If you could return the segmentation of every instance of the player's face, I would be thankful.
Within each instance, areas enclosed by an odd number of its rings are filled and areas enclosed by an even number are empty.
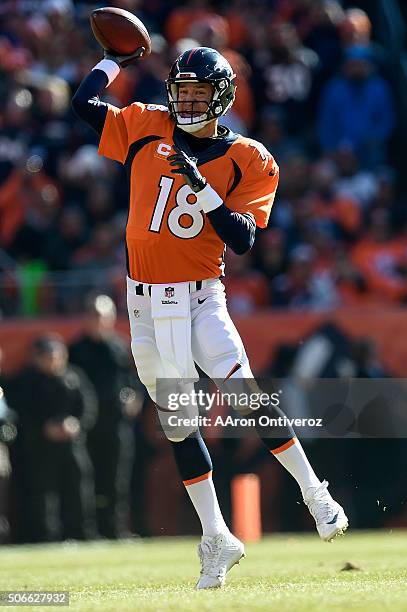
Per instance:
[[[213,95],[213,86],[209,83],[187,83],[180,83],[178,91],[178,109],[182,117],[200,116],[207,111]]]

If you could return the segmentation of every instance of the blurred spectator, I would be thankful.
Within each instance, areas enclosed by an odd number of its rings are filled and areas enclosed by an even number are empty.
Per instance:
[[[87,317],[83,335],[70,346],[70,361],[85,372],[93,384],[98,398],[98,417],[95,425],[88,435],[87,444],[94,470],[98,532],[106,538],[116,538],[128,532],[131,466],[133,457],[133,435],[131,422],[141,409],[144,395],[131,362],[127,346],[121,337],[115,332],[116,308],[110,297],[106,295],[95,295],[88,298],[86,306]]]
[[[370,44],[370,40],[372,27],[369,17],[365,11],[356,7],[346,9],[340,24],[340,31],[343,43],[345,48],[355,45],[361,45],[366,46]]]
[[[287,263],[286,258],[286,248],[285,235],[279,228],[274,228],[260,234],[257,238],[255,247],[256,261],[256,266],[267,278],[270,284],[274,277],[284,272]]]
[[[47,237],[44,255],[48,263],[50,271],[65,271],[72,268],[72,257],[75,251],[84,245],[87,236],[84,213],[79,208],[72,206],[68,206],[60,211],[60,213],[53,226],[51,231]]]
[[[272,284],[272,305],[294,309],[311,309],[322,310],[335,307],[338,302],[338,296],[331,276],[326,272],[318,272],[316,268],[316,252],[311,246],[303,245],[294,248],[290,255],[287,272],[276,277]]]
[[[405,237],[395,237],[392,230],[388,211],[381,209],[374,209],[369,216],[367,231],[365,235],[353,250],[352,255],[353,262],[363,275],[366,281],[368,289],[376,300],[386,302],[405,301],[407,297],[407,241]]]
[[[43,159],[38,155],[34,154],[28,156],[23,165],[17,165],[8,173],[0,190],[0,217],[2,221],[0,233],[0,246],[8,248],[15,257],[22,255],[34,258],[41,252],[41,243],[38,247],[38,234],[43,235],[58,210],[60,203],[60,194],[54,181],[47,176],[43,170]],[[23,238],[25,234],[27,241],[26,246]]]
[[[376,347],[370,339],[360,339],[352,343],[351,353],[356,366],[356,372],[355,376],[359,378],[371,378],[373,379],[389,377],[390,373],[385,368],[380,361],[378,356]]]
[[[308,22],[304,24],[301,37],[305,46],[313,50],[318,55],[320,62],[320,68],[318,76],[319,86],[330,76],[333,76],[340,66],[342,54],[340,31],[340,25],[342,24],[344,15],[343,10],[340,5],[336,0],[315,0],[310,4]]]
[[[251,254],[247,253],[241,256],[237,256],[229,249],[226,253],[226,260],[227,274],[224,280],[226,291],[229,311],[234,315],[247,315],[252,313],[257,309],[266,307],[269,303],[269,286],[266,278],[261,272],[253,270],[251,266]]]
[[[352,198],[336,192],[336,183],[338,175],[335,165],[331,161],[322,159],[313,166],[311,186],[312,190],[310,197],[311,201],[312,214],[320,221],[326,222],[326,230],[332,240],[337,238],[351,240],[357,235],[360,229],[362,220],[360,209],[357,202]]]
[[[318,386],[318,379],[323,378],[345,378],[354,376],[356,369],[352,360],[351,345],[351,340],[338,326],[330,322],[321,324],[316,330],[311,332],[298,349],[292,366],[291,375],[300,379],[304,379],[311,378]]]
[[[45,177],[39,177],[39,181],[33,180],[29,173],[25,173],[23,177],[23,189],[26,189],[26,194],[28,206],[25,211],[24,220],[17,231],[9,248],[9,254],[18,261],[24,262],[28,260],[44,259],[44,247],[46,238],[55,219],[60,205],[60,197],[57,188],[53,182]],[[32,159],[38,156],[32,156]],[[27,163],[31,163],[29,159]]]
[[[94,271],[97,274],[103,274],[103,270],[109,269],[113,268],[117,261],[116,255],[114,249],[116,237],[114,229],[110,224],[104,223],[100,223],[94,227],[88,243],[74,253],[73,264],[82,270]]]
[[[180,39],[185,38],[188,34],[189,28],[195,23],[213,14],[212,9],[208,0],[191,0],[184,6],[174,7],[169,16],[165,25],[165,35],[170,44],[173,45]]]
[[[299,139],[288,135],[287,130],[287,119],[282,109],[274,106],[265,106],[259,117],[258,128],[255,135],[256,139],[263,143],[269,151],[271,151],[278,164],[283,168],[286,161],[290,156],[298,152],[303,152],[304,148],[304,143]]]
[[[310,188],[311,168],[311,164],[309,159],[303,151],[293,151],[286,159],[285,170],[282,174],[280,185],[279,196],[283,196],[285,198],[298,198],[306,195]],[[273,213],[277,215],[280,213],[278,205],[273,209]]]
[[[171,59],[169,56],[169,49],[166,40],[158,34],[154,34],[151,39],[151,54],[140,64],[140,68],[138,72],[138,77],[136,80],[131,93],[131,99],[147,103],[167,105],[165,85],[165,80],[168,76],[171,64]]]
[[[369,208],[377,192],[377,170],[375,173],[365,169],[361,169],[356,153],[353,147],[348,144],[342,144],[334,153],[335,162],[339,171],[339,177],[336,183],[336,188],[339,195],[351,198],[358,202],[362,209]]]
[[[287,23],[272,25],[264,36],[263,43],[266,47],[263,54],[257,52],[253,59],[255,73],[254,78],[256,101],[262,105],[271,104],[280,108],[284,111],[286,118],[286,124],[290,134],[304,135],[309,125],[313,100],[313,88],[319,64],[318,56],[311,50],[302,46],[293,26]]]
[[[343,249],[337,249],[333,270],[333,274],[337,291],[340,298],[340,304],[343,306],[353,306],[362,305],[365,307],[368,302],[372,303],[372,297],[368,290],[366,282],[362,274],[353,263],[347,252]]]
[[[227,21],[228,25],[228,46],[233,49],[241,49],[245,47],[247,43],[248,31],[248,19],[250,16],[253,3],[248,0],[230,0],[223,8],[223,14]]]
[[[386,160],[387,156],[386,146],[395,124],[394,106],[393,97],[388,83],[380,76],[376,74],[370,51],[367,47],[359,46],[353,46],[346,49],[342,74],[329,81],[323,90],[318,119],[319,140],[324,153],[333,153],[341,144],[348,143],[354,148],[360,162],[364,167],[373,168]]]
[[[249,85],[249,81],[252,75],[250,66],[244,57],[236,51],[228,48],[227,44],[229,39],[229,29],[227,21],[219,15],[210,15],[192,24],[189,30],[189,34],[198,41],[198,45],[217,49],[229,62],[236,75],[236,97],[232,108],[222,120],[222,124],[226,125],[238,132],[242,132],[246,133],[251,128],[254,117],[254,110],[255,106],[252,91]],[[239,128],[233,115],[237,115],[243,123]]]
[[[48,334],[37,339],[32,346],[32,364],[4,383],[8,402],[18,416],[17,427],[18,432],[13,465],[17,488],[18,536],[19,542],[42,542],[54,539],[84,539],[94,535],[94,493],[91,467],[86,449],[86,433],[95,421],[97,405],[93,389],[82,371],[67,366],[67,348],[59,336]]]
[[[372,24],[368,15],[365,11],[357,7],[352,7],[345,10],[339,28],[343,49],[346,54],[346,49],[355,45],[360,45],[368,48],[372,58],[381,72],[388,75],[391,68],[388,52],[383,46],[371,40],[372,30]]]

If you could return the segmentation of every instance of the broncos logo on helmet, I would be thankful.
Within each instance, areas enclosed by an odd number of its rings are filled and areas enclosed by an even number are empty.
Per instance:
[[[235,75],[228,61],[217,50],[207,47],[198,47],[186,51],[177,58],[170,70],[169,77],[165,82],[166,86],[168,105],[171,116],[180,128],[188,132],[194,132],[199,130],[211,121],[225,115],[232,105],[235,98]],[[179,108],[178,94],[180,82],[210,83],[213,87],[213,93],[206,112],[198,116],[182,117]]]

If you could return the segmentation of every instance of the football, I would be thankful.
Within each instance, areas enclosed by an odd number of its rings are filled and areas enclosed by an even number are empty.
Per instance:
[[[150,54],[151,50],[151,40],[148,31],[142,22],[134,15],[128,11],[119,8],[111,7],[106,7],[93,10],[90,17],[91,27],[94,35],[98,42],[105,50],[118,55],[128,55],[134,53],[141,46],[145,47],[144,57]]]

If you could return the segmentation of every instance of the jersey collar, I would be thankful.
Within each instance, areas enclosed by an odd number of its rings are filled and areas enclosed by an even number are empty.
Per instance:
[[[203,140],[208,141],[208,146],[200,150],[194,150],[189,144],[194,142],[190,138],[194,138],[198,141],[199,139],[190,135],[186,136],[185,132],[184,132],[175,125],[173,133],[173,140],[176,146],[182,150],[190,157],[194,157],[197,161],[198,166],[221,157],[225,154],[238,137],[239,135],[234,133],[226,127],[221,126],[221,134],[214,138],[208,138]]]

